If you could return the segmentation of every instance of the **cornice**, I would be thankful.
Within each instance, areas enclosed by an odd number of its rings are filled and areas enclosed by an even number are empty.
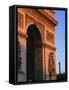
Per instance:
[[[27,34],[21,31],[18,31],[18,35],[21,37],[23,37],[27,38],[29,36]]]
[[[41,13],[47,18],[56,26],[58,22],[50,15],[46,12],[43,10],[39,9],[37,10]]]
[[[54,50],[55,50],[57,49],[53,46],[45,43],[44,45],[43,43],[43,47],[48,48]]]

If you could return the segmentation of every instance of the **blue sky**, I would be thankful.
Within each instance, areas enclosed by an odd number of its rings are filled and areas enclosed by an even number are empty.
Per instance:
[[[64,72],[65,72],[65,11],[59,10],[55,10],[55,18],[58,22],[58,24],[55,29],[55,37],[56,51],[56,64],[57,74],[59,71],[59,65],[58,64],[60,60],[61,66],[61,71]]]

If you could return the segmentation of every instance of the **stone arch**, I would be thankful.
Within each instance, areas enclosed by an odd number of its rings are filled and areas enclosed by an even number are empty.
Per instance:
[[[42,39],[42,44],[44,41],[44,39],[43,34],[41,30],[41,28],[39,24],[33,21],[34,22],[29,22],[26,26],[26,30],[25,28],[26,32],[27,35],[27,33],[28,27],[32,25],[36,25],[36,26],[38,29],[41,35]],[[42,25],[41,25],[42,27],[44,26]],[[43,28],[42,29],[43,31]]]
[[[41,34],[39,30],[35,24],[33,24],[29,26],[27,32],[28,37],[27,40],[27,78],[28,82],[29,80],[36,81],[43,80],[43,66],[42,53],[42,39]]]

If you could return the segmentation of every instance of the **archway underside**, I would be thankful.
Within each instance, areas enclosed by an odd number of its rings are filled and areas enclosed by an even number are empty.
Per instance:
[[[28,37],[27,42],[27,80],[30,81],[36,81],[43,80],[43,69],[42,56],[42,40],[41,35],[38,28],[37,29],[36,25],[30,25],[28,28],[27,33]]]

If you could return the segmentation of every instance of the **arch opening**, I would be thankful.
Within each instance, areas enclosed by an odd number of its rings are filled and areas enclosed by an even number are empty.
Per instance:
[[[36,81],[43,80],[43,69],[42,56],[42,39],[39,29],[35,26],[37,25],[30,25],[27,30],[27,36],[28,34],[27,43],[27,81]]]

